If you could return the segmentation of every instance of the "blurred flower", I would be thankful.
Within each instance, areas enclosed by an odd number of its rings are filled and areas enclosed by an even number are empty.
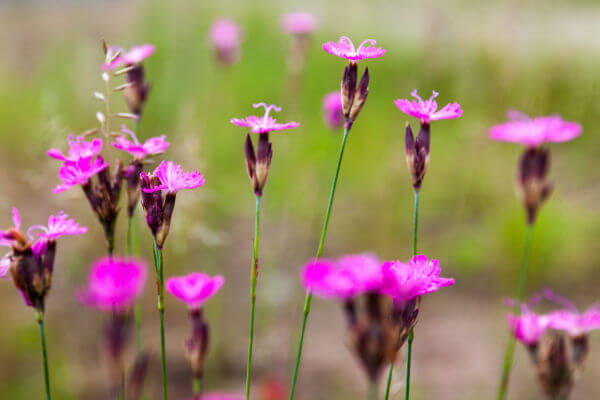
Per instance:
[[[322,105],[323,111],[323,115],[325,123],[330,129],[334,129],[338,128],[342,126],[344,117],[341,99],[339,91],[327,93],[323,98]]]
[[[535,345],[548,328],[549,324],[549,318],[545,315],[539,315],[529,311],[528,309],[524,309],[520,315],[509,314],[507,317],[507,321],[516,339],[527,345]]]
[[[102,149],[102,139],[96,138],[91,141],[84,141],[84,134],[76,137],[72,134],[69,134],[68,140],[69,148],[67,155],[64,155],[59,149],[50,149],[47,151],[47,155],[53,158],[63,161],[77,162],[83,159],[89,159],[99,154]]]
[[[551,328],[564,331],[573,336],[578,336],[600,329],[600,311],[599,306],[594,306],[581,313],[577,311],[567,310],[561,310],[553,312],[548,315],[549,322],[548,323]]]
[[[213,21],[210,30],[210,39],[218,61],[225,65],[231,65],[238,61],[240,54],[240,30],[236,23],[230,19],[226,18],[218,18]]]
[[[75,162],[67,161],[60,167],[58,174],[59,179],[61,179],[63,183],[57,186],[52,190],[55,194],[66,190],[77,185],[84,185],[88,184],[91,178],[109,166],[100,155],[95,159],[81,159]]]
[[[200,396],[195,397],[193,400],[243,400],[244,398],[243,396],[239,395],[220,393],[207,393]]]
[[[138,139],[134,132],[126,128],[125,125],[122,125],[122,132],[129,135],[132,140],[128,140],[125,136],[117,136],[115,140],[112,144],[114,148],[130,153],[136,160],[140,160],[148,156],[160,154],[164,152],[168,148],[170,144],[166,139],[166,135],[162,135],[158,137],[154,137],[147,139],[142,145]]]
[[[117,57],[108,65],[105,63],[103,66],[104,69],[113,69],[120,65],[131,65],[139,63],[154,53],[155,49],[154,45],[146,44],[136,46],[132,46],[130,50],[126,51],[123,49],[114,48],[121,51],[120,55]]]
[[[203,273],[192,273],[185,276],[174,277],[167,279],[166,284],[166,290],[183,302],[191,309],[200,309],[204,303],[218,292],[224,283],[224,277],[219,275],[212,277]]]
[[[253,108],[264,107],[265,113],[263,117],[253,116],[255,115],[249,116],[244,119],[234,118],[231,121],[234,125],[251,128],[251,133],[265,133],[298,127],[300,124],[296,122],[282,123],[277,123],[277,121],[269,115],[272,109],[273,110],[280,113],[281,108],[273,104],[269,105],[262,102],[261,103],[253,104]]]
[[[312,33],[316,28],[317,24],[317,20],[312,14],[304,12],[297,12],[293,13],[288,13],[283,15],[280,21],[280,25],[282,30],[287,33],[291,34],[300,35],[306,35]]]
[[[451,119],[460,117],[463,112],[458,103],[450,103],[448,104],[438,111],[438,107],[437,103],[434,99],[440,94],[434,91],[433,94],[428,100],[422,100],[415,90],[410,94],[418,100],[398,99],[395,101],[395,105],[404,113],[419,119],[422,124],[428,124],[434,120]]]
[[[28,229],[27,233],[32,241],[37,236],[38,239],[54,240],[60,236],[65,235],[79,235],[87,232],[88,228],[79,226],[75,221],[62,211],[60,211],[58,215],[53,215],[48,218],[48,226],[38,225],[33,225]]]
[[[322,45],[323,49],[330,54],[350,60],[352,62],[369,58],[377,58],[385,54],[386,50],[382,48],[376,47],[376,41],[371,39],[364,40],[357,49],[351,40],[345,36],[341,36],[338,42],[327,42]]]
[[[82,304],[105,311],[124,311],[134,304],[136,300],[142,292],[145,284],[146,276],[146,267],[143,261],[131,258],[106,257],[96,261],[92,267],[89,274],[87,287],[82,290],[77,294],[77,298]]]
[[[493,126],[489,131],[490,137],[495,140],[520,143],[530,148],[537,147],[546,142],[565,142],[573,139],[580,135],[582,129],[580,124],[573,122],[565,121],[558,115],[529,118],[526,114],[513,111],[508,114],[511,121]]]
[[[155,170],[152,175],[158,179],[158,184],[141,189],[146,193],[153,193],[159,191],[165,191],[173,194],[182,189],[191,189],[201,187],[205,182],[204,176],[200,173],[195,171],[187,172],[182,170],[181,166],[171,161],[165,161],[163,160]]]

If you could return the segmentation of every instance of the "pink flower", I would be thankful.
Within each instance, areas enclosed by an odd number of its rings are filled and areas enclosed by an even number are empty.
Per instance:
[[[377,58],[385,54],[386,50],[382,48],[376,47],[376,41],[371,39],[364,40],[359,46],[357,50],[352,42],[347,36],[341,36],[338,42],[325,42],[322,46],[325,51],[329,53],[352,61],[356,61],[371,58]]]
[[[79,226],[74,220],[69,218],[62,210],[56,215],[51,215],[48,219],[48,226],[38,225],[31,226],[28,230],[27,233],[31,241],[37,239],[50,240],[54,240],[63,235],[79,235],[87,232],[88,228]]]
[[[304,266],[302,274],[303,285],[306,290],[319,296],[325,298],[329,298],[348,299],[365,292],[378,291],[382,282],[379,266],[379,261],[374,255],[368,254],[361,254],[342,257],[336,261],[332,261],[324,259],[318,259],[312,260]]]
[[[220,290],[224,282],[224,277],[219,275],[212,277],[203,273],[193,273],[185,276],[169,278],[166,282],[166,290],[183,302],[187,304],[190,309],[197,309],[201,308],[203,304]]]
[[[424,255],[417,255],[407,263],[403,263],[399,261],[392,261],[384,262],[381,266],[381,272],[383,276],[383,283],[381,292],[390,296],[396,300],[401,301],[406,301],[438,290],[442,287],[454,285],[454,279],[440,277],[441,268],[437,259],[430,260]]]
[[[153,173],[153,176],[157,177],[161,184],[159,185],[148,188],[141,188],[146,193],[151,193],[164,190],[170,193],[175,193],[179,190],[184,189],[190,189],[200,187],[205,183],[204,176],[198,172],[194,171],[190,172],[183,171],[180,165],[176,164],[171,161],[162,161]]]
[[[106,257],[95,262],[91,269],[89,274],[87,287],[80,291],[77,295],[78,301],[85,305],[99,309],[108,311],[112,310],[117,311],[123,311],[131,306],[143,291],[146,278],[146,267],[144,262],[140,260],[123,258],[112,258]]]
[[[549,323],[549,318],[545,315],[539,315],[529,311],[527,307],[523,307],[523,312],[519,315],[509,314],[507,317],[507,322],[517,340],[518,340],[528,345],[533,345],[537,343],[548,327]]]
[[[531,148],[536,147],[546,142],[565,142],[571,140],[580,135],[582,129],[580,124],[573,122],[565,121],[558,115],[530,118],[525,114],[513,111],[508,114],[511,121],[493,126],[489,131],[490,137],[495,140],[519,143]]]
[[[316,18],[312,14],[304,12],[298,12],[292,13],[284,14],[280,22],[281,27],[283,31],[290,34],[305,35],[312,33],[316,29],[317,23]]]
[[[451,119],[460,117],[463,112],[458,103],[450,103],[448,104],[438,111],[438,106],[436,101],[434,99],[440,94],[434,91],[431,97],[427,100],[423,101],[415,89],[410,95],[414,97],[418,100],[399,99],[395,100],[395,105],[403,112],[420,120],[422,124],[428,124],[434,120]]]
[[[57,186],[53,189],[53,193],[58,193],[77,185],[83,185],[87,184],[90,178],[110,165],[99,156],[93,160],[87,158],[83,158],[77,161],[66,161],[59,170],[58,175],[59,179],[61,179],[63,183]]]
[[[230,50],[238,48],[240,43],[240,33],[237,24],[229,18],[216,18],[210,28],[210,38],[214,47],[218,49],[228,49]]]
[[[341,98],[339,91],[335,91],[327,94],[323,97],[322,105],[323,109],[323,114],[326,125],[331,129],[335,129],[340,127],[343,123],[343,114]]]
[[[112,144],[114,148],[130,153],[136,160],[141,160],[148,156],[162,153],[169,147],[170,143],[166,141],[166,136],[162,135],[158,137],[153,137],[147,140],[142,145],[139,141],[134,132],[126,128],[125,125],[122,125],[122,132],[130,135],[132,140],[128,140],[125,136],[118,136]]]
[[[148,44],[144,44],[139,46],[132,46],[129,51],[122,50],[121,54],[108,65],[104,64],[104,69],[113,69],[120,65],[131,65],[136,64],[142,61],[146,58],[153,54],[155,50],[155,46]]]
[[[275,119],[269,116],[270,111],[273,110],[277,112],[281,112],[281,108],[273,104],[269,105],[262,102],[253,105],[254,108],[263,107],[265,108],[265,113],[263,117],[258,117],[253,115],[243,119],[234,118],[230,121],[235,125],[242,127],[249,127],[253,133],[265,133],[298,127],[300,124],[296,122],[290,122],[281,124],[277,123]]]
[[[68,154],[64,155],[59,149],[48,149],[47,155],[58,160],[76,162],[82,159],[89,159],[99,154],[102,149],[102,139],[96,138],[91,141],[85,141],[82,135],[75,137],[71,133],[68,138],[69,147]]]
[[[228,394],[222,393],[208,393],[206,394],[201,395],[203,396],[196,397],[192,400],[243,400],[244,398],[243,396],[239,395]]]
[[[555,311],[549,314],[549,326],[554,329],[566,331],[573,336],[577,336],[585,334],[593,330],[600,329],[600,311],[598,307],[591,307],[583,313],[575,312],[577,311],[563,310]]]
[[[10,231],[0,230],[0,246],[9,247],[13,245],[14,241],[13,235],[8,232]],[[21,220],[20,215],[17,208],[13,206],[12,213],[13,229],[18,232],[21,227]]]

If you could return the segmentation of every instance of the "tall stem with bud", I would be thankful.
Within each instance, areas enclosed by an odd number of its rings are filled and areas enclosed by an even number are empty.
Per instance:
[[[164,324],[164,271],[162,251],[159,247],[155,237],[154,244],[154,258],[157,277],[158,299],[158,308],[160,320],[160,333],[161,355],[162,379],[163,399],[168,400],[167,387],[166,360],[165,331]]]
[[[48,359],[47,354],[45,333],[44,324],[44,316],[42,310],[36,310],[36,319],[38,323],[39,327],[41,342],[43,363],[44,373],[45,391],[47,400],[51,400],[50,384],[49,375]]]
[[[256,299],[256,289],[258,274],[258,251],[259,235],[260,213],[260,204],[261,196],[256,195],[255,218],[254,241],[251,265],[251,296],[250,319],[249,335],[248,356],[247,364],[246,387],[245,392],[246,400],[250,399],[250,391],[252,372],[252,359],[254,335],[254,323]]]

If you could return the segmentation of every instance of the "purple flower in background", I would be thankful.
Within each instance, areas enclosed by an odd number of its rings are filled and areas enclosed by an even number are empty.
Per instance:
[[[102,156],[99,156],[93,160],[89,159],[81,159],[77,161],[65,161],[59,170],[58,177],[62,180],[62,184],[58,185],[53,189],[53,193],[59,193],[77,185],[86,185],[92,177],[109,166],[109,164],[103,160]]]
[[[272,109],[273,110],[280,113],[281,108],[273,104],[269,105],[262,102],[261,103],[253,104],[253,108],[264,107],[265,113],[263,117],[253,116],[255,115],[249,116],[244,119],[235,118],[231,120],[234,125],[251,128],[251,132],[256,133],[265,133],[298,127],[300,124],[296,122],[281,123],[277,123],[277,121],[269,115]]]
[[[403,112],[420,120],[422,124],[428,124],[434,120],[451,119],[460,117],[463,112],[458,103],[450,103],[439,110],[437,103],[434,99],[440,94],[434,91],[431,97],[427,100],[422,100],[415,90],[410,94],[418,100],[398,99],[395,101],[395,105]]]
[[[67,155],[64,155],[59,149],[50,149],[47,151],[47,155],[53,158],[63,161],[77,162],[82,159],[89,159],[99,154],[102,149],[102,139],[96,138],[91,141],[84,141],[85,137],[82,135],[76,137],[72,134],[69,134],[68,140],[69,148]]]
[[[183,170],[180,165],[176,164],[171,161],[162,161],[152,174],[152,175],[158,179],[157,184],[150,187],[145,187],[141,190],[146,193],[153,193],[159,191],[165,191],[173,194],[182,189],[191,189],[201,187],[205,182],[204,176],[200,173],[195,171],[188,172]]]
[[[220,290],[224,282],[224,277],[219,275],[212,277],[203,273],[192,273],[185,276],[173,277],[168,279],[165,286],[166,290],[183,302],[191,309],[197,309],[201,308],[203,304]]]
[[[334,129],[338,128],[342,126],[344,122],[344,117],[340,93],[339,91],[327,93],[323,98],[322,104],[323,110],[323,115],[325,123],[330,129]]]
[[[132,140],[128,140],[125,136],[118,136],[112,144],[114,148],[130,153],[137,161],[145,158],[145,157],[162,153],[169,147],[170,143],[166,139],[165,135],[148,139],[142,144],[138,139],[134,132],[128,129],[123,124],[122,128],[122,132],[129,135]]]
[[[229,18],[216,18],[210,28],[210,40],[213,48],[216,53],[217,59],[225,65],[229,65],[234,63],[239,59],[240,51],[240,30],[237,24]]]
[[[139,63],[154,53],[155,49],[154,45],[148,44],[145,44],[137,46],[132,46],[128,52],[123,49],[113,48],[113,51],[117,51],[121,50],[120,55],[113,60],[109,65],[103,64],[104,69],[113,69],[120,65],[131,65]]]
[[[580,135],[582,129],[580,124],[573,122],[565,121],[558,115],[529,118],[526,114],[514,111],[508,113],[509,118],[509,122],[493,126],[489,131],[490,137],[495,140],[519,143],[531,148],[537,147],[546,142],[565,142],[573,139]]]
[[[529,311],[525,306],[520,315],[509,314],[507,317],[507,322],[516,339],[528,345],[535,345],[548,328],[549,322],[548,316],[544,315],[539,315]]]
[[[351,40],[345,36],[341,36],[338,42],[327,42],[322,45],[323,49],[330,54],[344,58],[354,62],[369,58],[377,58],[385,54],[386,50],[382,48],[376,47],[376,41],[371,39],[364,40],[357,49]]]
[[[56,215],[51,215],[48,219],[48,226],[38,225],[33,225],[28,229],[27,233],[31,240],[34,240],[35,238],[47,240],[54,240],[63,235],[79,235],[87,232],[88,228],[86,227],[79,226],[75,221],[62,211],[61,211]]]
[[[450,286],[454,284],[454,279],[440,277],[441,270],[438,259],[429,260],[425,255],[417,255],[407,263],[403,263],[399,261],[392,261],[384,262],[381,267],[383,278],[383,284],[381,292],[390,296],[398,301],[407,301],[436,291],[445,286]]]
[[[120,258],[112,258],[106,257],[95,262],[91,269],[89,274],[87,287],[80,291],[77,295],[78,301],[85,305],[102,310],[109,311],[123,311],[133,305],[143,290],[146,278],[146,267],[143,261],[134,259]]]
[[[296,12],[294,13],[288,13],[283,15],[280,22],[280,25],[283,31],[290,34],[301,35],[307,35],[311,33],[316,29],[317,25],[317,20],[312,14],[304,12]]]

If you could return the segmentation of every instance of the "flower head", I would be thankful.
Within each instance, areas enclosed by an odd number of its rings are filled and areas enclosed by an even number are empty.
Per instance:
[[[550,313],[548,317],[549,321],[549,326],[554,329],[566,331],[573,336],[580,336],[594,330],[600,329],[600,309],[598,306],[592,307],[582,313],[571,310],[561,310]]]
[[[341,36],[338,42],[327,42],[322,45],[323,49],[330,54],[344,58],[354,62],[360,60],[371,58],[377,58],[385,54],[386,50],[376,46],[376,41],[372,39],[365,40],[356,48],[351,40],[345,36]]]
[[[138,139],[134,132],[128,129],[123,124],[122,128],[122,132],[130,136],[132,140],[128,140],[125,136],[118,136],[112,144],[114,148],[130,153],[137,161],[145,158],[145,157],[162,153],[169,147],[170,143],[166,141],[166,136],[162,135],[158,137],[153,137],[147,140],[142,144]]]
[[[48,226],[36,225],[30,227],[27,232],[29,238],[33,241],[37,239],[50,240],[55,240],[59,237],[65,235],[79,235],[87,232],[88,228],[86,227],[79,226],[75,221],[62,211],[61,211],[56,215],[51,215],[48,219]]]
[[[269,115],[272,109],[273,110],[280,113],[281,108],[273,104],[269,105],[262,102],[261,103],[253,104],[253,108],[264,107],[265,113],[263,117],[253,116],[255,115],[249,116],[244,119],[235,118],[231,120],[232,124],[242,127],[249,127],[253,133],[265,133],[298,127],[300,124],[296,122],[278,123],[274,118]]]
[[[507,322],[517,340],[518,340],[528,345],[532,345],[536,344],[547,329],[549,325],[549,318],[545,315],[541,315],[531,312],[525,307],[524,307],[520,315],[509,314],[507,317]]]
[[[229,18],[217,18],[210,27],[210,40],[218,61],[225,65],[230,65],[238,61],[240,54],[240,30],[237,24]]]
[[[504,123],[493,126],[489,131],[490,137],[495,140],[519,143],[531,148],[536,147],[547,142],[565,142],[573,139],[580,135],[582,129],[580,124],[574,122],[564,121],[559,115],[546,116],[530,118],[525,114],[514,111],[509,113],[509,122]]]
[[[99,156],[95,159],[83,158],[77,161],[65,161],[59,170],[58,177],[62,180],[62,184],[58,185],[53,189],[53,193],[59,193],[77,185],[84,185],[88,183],[89,179],[109,166],[110,165]]]
[[[95,262],[91,269],[89,274],[87,287],[82,290],[77,294],[77,298],[82,304],[102,310],[106,310],[123,311],[132,305],[143,290],[146,278],[146,267],[143,261],[139,260],[123,258],[112,258],[106,257]]]
[[[323,98],[322,105],[323,111],[323,115],[325,123],[330,129],[334,129],[339,127],[343,124],[343,120],[344,116],[343,111],[340,93],[339,91],[327,93]]]
[[[463,112],[458,103],[450,103],[439,110],[437,103],[434,99],[440,94],[434,91],[431,97],[427,100],[422,100],[416,89],[410,94],[418,100],[398,99],[395,101],[395,105],[403,112],[420,120],[422,124],[428,124],[434,120],[451,119],[460,117]]]
[[[165,286],[166,290],[183,302],[187,304],[190,309],[197,309],[201,308],[203,304],[220,290],[224,282],[224,277],[219,275],[212,277],[203,273],[193,273],[188,275],[179,277],[173,277],[168,279]]]
[[[158,184],[148,188],[142,188],[143,192],[147,193],[151,193],[159,191],[166,191],[170,193],[175,193],[182,189],[190,189],[200,187],[205,183],[204,176],[200,173],[195,171],[187,172],[182,170],[181,166],[170,161],[162,161],[155,170],[152,175],[158,179]]]
[[[403,263],[399,261],[393,261],[384,262],[381,267],[381,272],[383,276],[383,283],[381,292],[390,296],[398,301],[407,301],[423,295],[437,291],[442,287],[454,285],[454,279],[440,277],[441,268],[437,259],[430,260],[424,255],[417,255],[407,263]]]
[[[133,65],[139,63],[154,53],[155,49],[154,45],[146,44],[136,46],[132,46],[128,52],[121,48],[121,54],[112,61],[109,65],[105,64],[103,65],[104,69],[113,69],[120,65]]]
[[[95,138],[91,141],[86,141],[84,135],[76,136],[70,134],[68,138],[69,148],[67,155],[64,155],[59,149],[48,149],[47,155],[53,158],[63,161],[77,162],[82,159],[90,159],[100,153],[102,149],[102,140],[99,138]]]
[[[281,27],[284,32],[291,34],[302,35],[306,35],[312,33],[316,28],[317,24],[317,20],[312,14],[304,12],[297,12],[293,13],[284,14],[280,22]]]

